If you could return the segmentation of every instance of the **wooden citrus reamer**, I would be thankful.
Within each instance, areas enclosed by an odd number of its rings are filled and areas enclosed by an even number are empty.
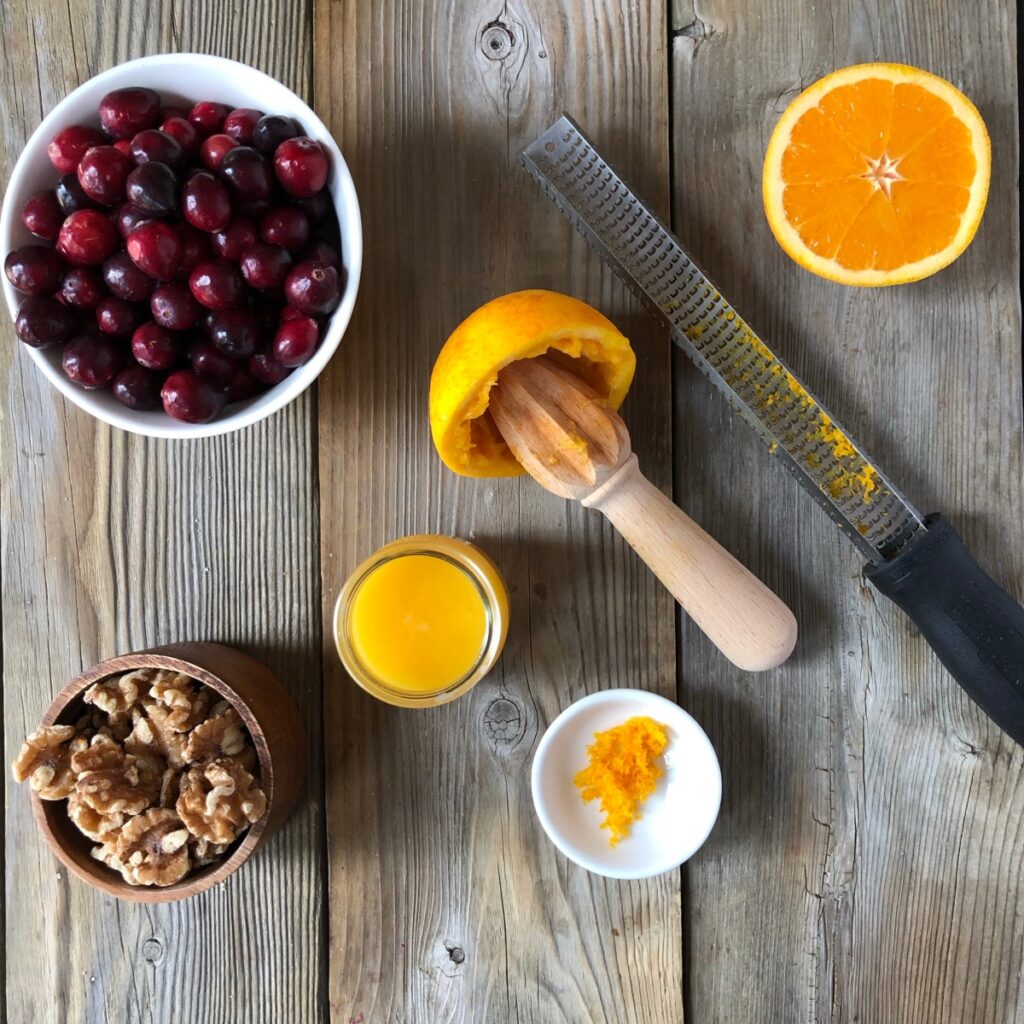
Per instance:
[[[744,670],[757,671],[773,668],[786,660],[796,643],[797,627],[793,613],[779,598],[641,474],[624,421],[591,387],[547,356],[514,362],[502,370],[490,397],[489,410],[506,443],[530,475],[547,490],[601,511],[670,591],[681,606],[729,660]]]

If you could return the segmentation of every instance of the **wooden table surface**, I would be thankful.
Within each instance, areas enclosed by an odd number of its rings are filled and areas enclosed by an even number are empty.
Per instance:
[[[730,299],[852,429],[923,510],[946,512],[993,574],[1019,596],[1024,563],[1015,8],[1009,0],[836,0],[779,2],[616,0],[158,0],[145,4],[5,0],[0,7],[0,104],[4,173],[41,117],[74,86],[117,62],[151,52],[194,49],[249,61],[310,99],[337,137],[359,189],[366,240],[363,286],[345,342],[314,390],[257,427],[204,442],[174,443],[111,431],[60,399],[6,330],[2,351],[3,731],[7,761],[68,677],[112,654],[179,639],[221,639],[262,657],[291,688],[309,728],[309,791],[287,828],[224,886],[179,905],[120,904],[67,877],[36,835],[26,792],[6,781],[5,1018],[13,1024],[480,1022],[843,1022],[847,1024],[1020,1024],[1024,1019],[1024,755],[959,691],[905,617],[863,581],[858,554],[763,449],[517,168],[517,152],[565,109],[579,119],[637,190],[666,217]],[[462,480],[444,470],[431,448],[426,413],[428,371],[442,341],[466,313],[495,294],[532,285],[565,290],[601,307],[635,343],[639,372],[624,411],[645,471],[792,604],[803,632],[794,658],[778,671],[747,676],[721,659],[598,516],[542,493],[529,481]],[[833,68],[874,58],[911,62],[950,78],[977,102],[993,136],[993,188],[977,240],[955,265],[925,282],[888,290],[847,290],[799,270],[774,244],[760,208],[760,166],[771,127],[796,92]],[[706,728],[723,762],[724,803],[710,841],[682,871],[631,884],[591,876],[554,851],[533,815],[527,775],[539,735],[561,708],[587,692],[626,684],[675,696]],[[499,668],[464,699],[435,711],[410,712],[379,705],[348,681],[331,647],[328,618],[345,573],[382,541],[420,530],[472,537],[496,558],[512,587],[512,630]]]

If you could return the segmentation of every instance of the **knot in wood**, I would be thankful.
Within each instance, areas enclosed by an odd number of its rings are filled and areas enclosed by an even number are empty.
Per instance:
[[[147,963],[156,964],[162,959],[163,951],[162,943],[157,939],[152,937],[145,940],[142,945],[142,956]]]
[[[448,947],[448,953],[451,961],[457,965],[462,964],[465,959],[465,951],[460,947],[454,946],[452,947]]]
[[[480,44],[482,51],[487,58],[494,61],[503,61],[510,55],[515,45],[515,38],[510,28],[500,20],[496,19],[483,27],[480,38]]]
[[[485,735],[493,744],[512,743],[519,738],[523,730],[523,715],[519,706],[513,701],[506,698],[497,698],[488,703],[484,713],[483,720]]]

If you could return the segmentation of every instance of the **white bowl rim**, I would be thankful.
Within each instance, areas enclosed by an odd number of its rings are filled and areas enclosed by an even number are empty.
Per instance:
[[[61,126],[67,108],[81,91],[123,76],[126,69],[137,68],[142,75],[147,68],[183,63],[192,66],[198,63],[228,74],[240,68],[289,93],[303,109],[303,129],[329,147],[335,206],[339,195],[344,205],[346,229],[341,241],[346,278],[342,299],[329,321],[323,340],[311,360],[294,370],[285,380],[237,409],[207,423],[192,424],[174,420],[160,410],[145,415],[126,408],[108,408],[90,401],[93,393],[77,386],[46,358],[42,351],[17,342],[17,347],[26,351],[49,381],[73,404],[95,418],[115,427],[144,436],[177,439],[188,439],[217,436],[247,427],[277,412],[304,392],[317,378],[338,347],[350,321],[361,276],[363,244],[360,210],[352,176],[334,137],[312,108],[288,86],[257,68],[229,58],[193,52],[154,54],[119,63],[84,81],[57,103],[31,134],[11,172],[0,216],[0,241],[5,255],[9,251],[16,219],[21,217],[16,198],[25,191],[21,180],[27,169],[26,154],[39,146],[46,146],[51,135]],[[3,274],[0,280],[12,322],[23,299]],[[139,416],[152,416],[154,421],[140,421]]]
[[[561,853],[581,867],[597,875],[618,880],[638,880],[653,877],[675,869],[691,857],[703,846],[714,827],[720,811],[722,790],[721,767],[716,753],[706,733],[694,717],[673,700],[649,691],[632,688],[613,688],[586,695],[564,708],[549,725],[538,744],[531,767],[531,792],[535,811],[547,836]],[[625,699],[649,707],[652,718],[660,711],[686,719],[697,731],[697,740],[709,755],[709,765],[713,765],[717,788],[715,810],[698,842],[680,857],[669,862],[654,863],[646,870],[617,869],[594,861],[579,849],[566,841],[562,831],[549,814],[547,800],[541,789],[541,770],[549,751],[568,722],[592,706]]]

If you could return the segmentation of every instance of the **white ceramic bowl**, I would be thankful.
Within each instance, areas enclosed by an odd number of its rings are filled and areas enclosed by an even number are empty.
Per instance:
[[[676,868],[695,853],[706,840],[716,820],[721,802],[721,775],[718,761],[709,739],[694,719],[676,704],[656,694],[633,689],[614,689],[589,695],[569,706],[554,720],[541,739],[533,761],[531,783],[535,808],[545,832],[563,854],[587,870],[610,878],[633,879],[649,877]],[[600,827],[602,816],[597,799],[585,804],[572,778],[588,764],[587,748],[596,733],[618,725],[635,716],[648,716],[665,725],[669,740],[663,755],[665,773],[641,809],[642,817],[631,826],[630,834],[614,847],[609,846],[609,832]]]
[[[236,430],[263,419],[295,399],[316,379],[339,345],[354,307],[362,263],[362,231],[358,203],[351,175],[337,146],[324,124],[297,95],[273,78],[245,64],[209,55],[187,53],[150,56],[123,63],[88,80],[59,103],[33,133],[15,166],[0,213],[0,244],[4,254],[21,245],[36,241],[21,223],[21,211],[27,197],[50,182],[55,185],[60,176],[47,159],[47,144],[60,128],[75,123],[97,124],[100,99],[110,90],[130,86],[146,86],[158,92],[167,104],[190,105],[203,98],[238,107],[251,107],[294,117],[309,136],[321,142],[330,154],[331,168],[328,184],[339,222],[342,259],[346,274],[343,294],[314,356],[272,389],[252,399],[229,406],[217,419],[205,424],[189,424],[171,418],[161,410],[142,412],[130,410],[116,401],[109,390],[87,391],[70,382],[62,372],[60,348],[35,349],[18,343],[23,356],[32,358],[55,387],[80,408],[113,426],[148,436],[179,438],[211,436]],[[4,296],[13,319],[22,299],[3,276]]]

